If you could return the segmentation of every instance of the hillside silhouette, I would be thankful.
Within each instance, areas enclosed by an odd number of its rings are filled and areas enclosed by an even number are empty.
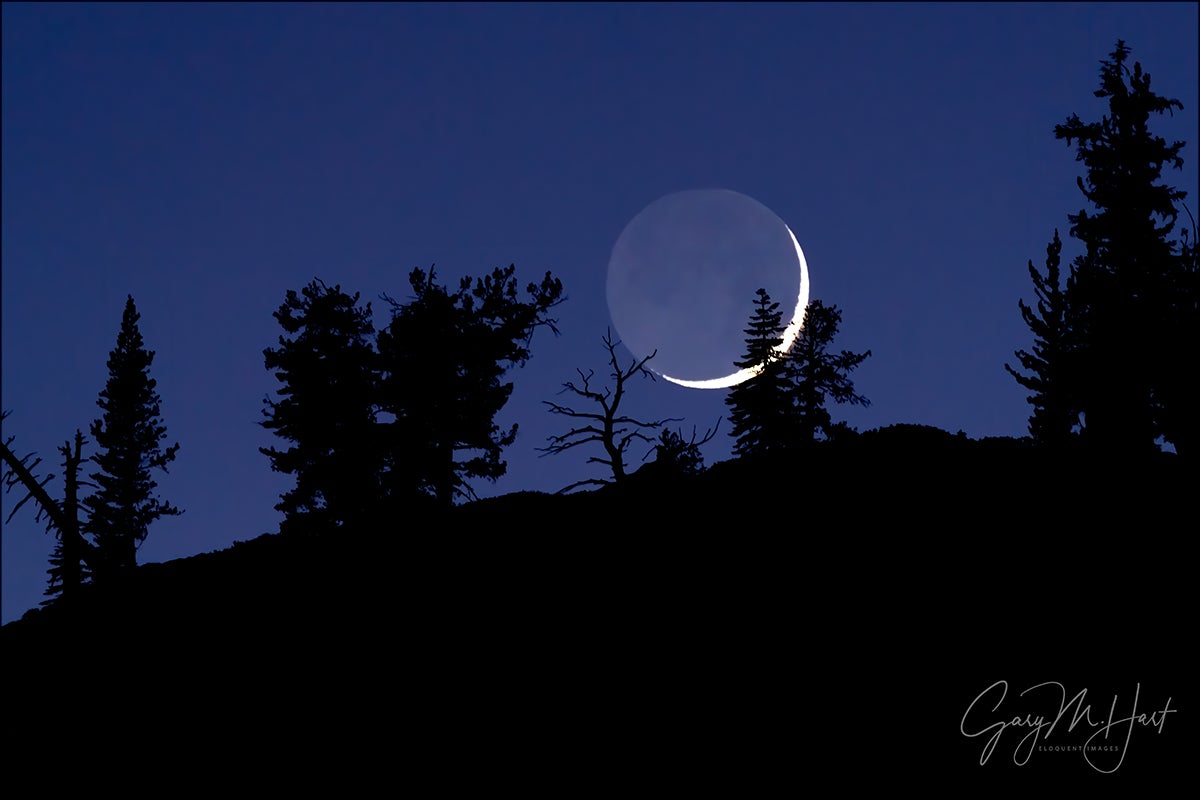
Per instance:
[[[718,754],[727,766],[762,759],[777,769],[803,751],[822,775],[859,762],[862,752],[846,744],[878,736],[892,706],[908,715],[875,756],[880,765],[914,778],[936,768],[943,782],[978,780],[978,745],[956,734],[964,703],[997,678],[1073,681],[1096,692],[1170,689],[1180,707],[1196,662],[1184,642],[1193,594],[1183,552],[1194,520],[1194,470],[1169,453],[1135,464],[1067,453],[1051,457],[1020,439],[970,439],[928,427],[896,425],[841,442],[818,442],[804,458],[734,459],[687,477],[656,474],[653,463],[608,488],[566,495],[522,492],[380,520],[335,535],[266,534],[223,550],[137,568],[123,583],[84,586],[76,598],[31,611],[3,627],[6,742],[106,749],[113,719],[150,733],[152,747],[193,745],[217,734],[223,748],[257,747],[268,741],[329,753],[405,741],[406,755],[432,769],[475,757],[520,774],[537,766],[510,756],[526,747],[580,770],[593,769],[610,747],[628,753],[624,766],[685,751],[686,764]],[[1124,771],[1141,777],[1163,767],[1183,740],[1142,741]],[[911,716],[913,705],[930,709],[927,719]],[[1000,765],[988,780],[1014,777]],[[921,753],[943,747],[933,763]]]

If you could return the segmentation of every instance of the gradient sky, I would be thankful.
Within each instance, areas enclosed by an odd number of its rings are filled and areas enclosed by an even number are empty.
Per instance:
[[[1098,120],[1098,64],[1122,37],[1153,77],[1156,91],[1184,102],[1183,112],[1154,124],[1165,138],[1186,140],[1184,171],[1167,175],[1197,205],[1197,4],[871,4],[33,4],[3,3],[2,380],[6,438],[57,463],[56,447],[93,419],[127,293],[137,301],[171,440],[182,446],[160,493],[187,513],[155,524],[138,560],[160,561],[218,549],[277,528],[274,503],[292,479],[272,473],[258,448],[273,441],[259,425],[263,398],[277,387],[261,356],[281,332],[271,315],[286,294],[318,276],[373,301],[377,325],[387,322],[379,293],[408,298],[407,273],[434,263],[447,283],[514,262],[523,280],[550,270],[563,279],[569,299],[560,309],[561,337],[539,333],[501,421],[521,425],[503,480],[475,487],[481,496],[526,489],[550,491],[598,472],[582,450],[542,459],[535,449],[565,426],[542,406],[580,366],[604,373],[605,271],[616,237],[641,209],[667,193],[694,188],[730,188],[764,203],[794,230],[808,257],[813,296],[844,311],[839,346],[874,353],[854,376],[872,406],[834,411],[861,430],[901,422],[929,424],[975,437],[1025,434],[1026,394],[1002,368],[1030,340],[1016,303],[1032,295],[1025,262],[1040,264],[1055,226],[1064,233],[1064,261],[1077,253],[1065,216],[1082,208],[1073,151],[1051,133],[1072,112]],[[3,530],[3,622],[41,601],[52,541],[25,507]],[[680,416],[703,431],[726,413],[723,391],[688,390],[660,380],[634,386],[627,408],[645,416]],[[705,452],[709,463],[730,457],[727,421]]]

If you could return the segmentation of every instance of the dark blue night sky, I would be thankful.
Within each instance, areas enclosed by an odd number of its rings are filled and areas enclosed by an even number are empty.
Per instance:
[[[1075,255],[1065,216],[1082,208],[1073,151],[1051,133],[1070,114],[1099,119],[1098,64],[1124,38],[1164,95],[1182,100],[1184,111],[1155,124],[1167,140],[1186,140],[1184,171],[1166,173],[1197,210],[1197,7],[1195,3],[933,4],[3,4],[3,406],[16,449],[56,461],[55,448],[93,419],[127,293],[136,298],[171,441],[182,446],[160,493],[187,512],[154,525],[138,560],[159,561],[218,549],[277,528],[274,504],[291,479],[273,473],[258,449],[272,440],[259,425],[263,398],[277,387],[261,356],[281,333],[272,315],[286,293],[317,277],[361,293],[385,322],[381,292],[405,299],[409,270],[434,264],[447,283],[514,262],[523,280],[552,270],[566,285],[558,338],[540,331],[501,422],[521,424],[504,479],[475,486],[481,496],[527,489],[549,491],[597,472],[581,451],[540,459],[536,449],[564,426],[542,406],[579,367],[605,372],[605,278],[609,255],[625,224],[656,198],[688,188],[731,188],[766,205],[795,231],[808,259],[813,296],[843,309],[839,347],[874,353],[854,376],[872,406],[834,410],[860,430],[901,422],[928,424],[976,437],[1024,435],[1029,406],[1002,364],[1031,342],[1016,303],[1032,296],[1026,261],[1040,265],[1055,226],[1064,233],[1064,261]],[[3,529],[3,621],[16,618],[41,600],[51,539],[26,507]],[[629,410],[705,429],[726,413],[723,392],[686,389],[661,381],[634,386]],[[704,451],[709,463],[730,457],[727,427]]]

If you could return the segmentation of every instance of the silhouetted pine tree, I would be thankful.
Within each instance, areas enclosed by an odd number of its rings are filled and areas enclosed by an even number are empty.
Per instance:
[[[1046,274],[1039,273],[1030,259],[1028,269],[1037,300],[1036,307],[1032,307],[1019,300],[1018,304],[1022,317],[1034,336],[1033,351],[1019,350],[1014,352],[1026,374],[1022,374],[1006,363],[1005,368],[1021,386],[1032,392],[1026,399],[1033,407],[1028,426],[1030,436],[1039,444],[1060,447],[1069,441],[1078,422],[1079,414],[1072,403],[1070,378],[1067,374],[1069,342],[1067,296],[1062,286],[1060,271],[1062,243],[1057,228],[1051,243],[1047,247]]]
[[[734,451],[738,456],[759,455],[789,448],[795,432],[792,410],[791,386],[784,357],[779,353],[784,327],[778,302],[773,302],[764,288],[756,292],[755,307],[745,332],[746,355],[733,365],[739,369],[760,369],[757,375],[732,387],[724,400],[730,409],[731,434],[736,440]]]
[[[482,477],[493,481],[507,471],[500,452],[515,440],[517,425],[502,430],[494,420],[512,393],[513,384],[502,380],[509,368],[525,364],[533,332],[544,324],[556,332],[555,321],[547,313],[562,300],[562,283],[547,272],[540,284],[527,284],[527,299],[519,299],[513,265],[477,279],[463,278],[455,292],[436,282],[434,272],[415,269],[409,274],[413,297],[404,305],[384,295],[392,307],[392,320],[377,338],[382,363],[380,409],[392,416],[381,438],[387,450],[386,492],[397,502],[416,494],[434,498],[440,505],[450,506],[456,498],[473,496],[469,480]]]
[[[160,399],[156,391],[156,381],[148,375],[155,353],[146,349],[138,325],[139,317],[133,298],[128,296],[116,344],[108,360],[109,378],[97,401],[104,414],[91,424],[91,434],[99,450],[91,459],[99,469],[90,476],[96,489],[83,503],[88,513],[86,532],[93,536],[94,548],[92,571],[95,582],[107,581],[136,567],[136,550],[147,536],[150,525],[160,517],[182,514],[181,510],[155,496],[156,483],[151,476],[153,470],[167,471],[167,465],[177,456],[178,443],[162,448],[161,443],[167,435],[160,416]]]
[[[296,476],[295,487],[283,495],[275,508],[286,515],[280,531],[322,532],[340,528],[373,513],[378,499],[381,451],[375,439],[378,358],[372,344],[373,329],[370,304],[359,308],[359,294],[352,296],[317,279],[298,292],[290,290],[274,316],[284,330],[277,349],[264,349],[265,364],[280,383],[278,402],[266,397],[262,426],[292,445],[286,449],[259,448],[270,460],[272,470]]]
[[[1182,329],[1195,331],[1194,320],[1178,319],[1173,312],[1188,306],[1177,297],[1182,255],[1170,236],[1178,214],[1176,205],[1186,194],[1159,182],[1164,163],[1182,169],[1181,142],[1170,144],[1149,130],[1149,118],[1183,107],[1178,100],[1164,98],[1151,91],[1150,75],[1136,62],[1132,71],[1125,65],[1130,49],[1120,40],[1108,59],[1101,62],[1101,86],[1094,95],[1108,99],[1108,113],[1098,122],[1084,123],[1074,114],[1055,128],[1055,136],[1076,147],[1076,159],[1084,164],[1087,172],[1077,183],[1094,210],[1069,215],[1071,236],[1082,242],[1086,251],[1074,260],[1068,287],[1068,324],[1075,344],[1070,350],[1071,372],[1083,421],[1083,439],[1102,448],[1125,452],[1154,450],[1156,436],[1174,428],[1161,425],[1159,403],[1185,402],[1186,393],[1163,392],[1164,376],[1182,368],[1194,376],[1198,365],[1174,363],[1182,354],[1177,342],[1169,340]]]
[[[821,300],[811,301],[806,310],[803,325],[785,360],[786,373],[791,384],[794,437],[798,445],[809,444],[821,437],[830,438],[832,431],[832,420],[826,402],[831,399],[838,404],[869,405],[867,398],[856,392],[849,374],[871,355],[871,351],[857,354],[844,350],[836,354],[828,351],[838,331],[841,321],[841,313],[837,306],[825,306]]]

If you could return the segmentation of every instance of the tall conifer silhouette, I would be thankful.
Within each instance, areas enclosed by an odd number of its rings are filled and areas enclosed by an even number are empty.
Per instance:
[[[116,346],[111,352],[108,361],[109,378],[97,401],[104,414],[91,425],[91,434],[99,450],[91,459],[98,469],[89,476],[97,489],[82,502],[87,511],[86,531],[92,536],[95,548],[92,567],[93,579],[99,583],[130,571],[136,566],[136,550],[146,538],[151,524],[161,517],[182,514],[181,510],[157,496],[153,471],[167,472],[167,465],[175,459],[179,444],[162,447],[168,434],[161,418],[160,401],[150,370],[155,354],[146,349],[138,324],[140,318],[133,297],[129,295],[124,309]]]
[[[734,451],[739,456],[766,454],[788,447],[792,441],[794,420],[791,410],[791,387],[783,355],[778,350],[782,342],[784,326],[778,302],[772,300],[764,288],[756,291],[754,309],[745,332],[745,355],[733,365],[739,369],[761,369],[757,375],[730,388],[725,401],[730,410],[731,435],[736,439]]]
[[[1074,260],[1067,290],[1068,323],[1074,343],[1070,350],[1070,372],[1083,422],[1083,440],[1099,447],[1122,452],[1153,451],[1157,436],[1182,430],[1163,425],[1164,404],[1186,403],[1196,395],[1177,388],[1196,381],[1200,371],[1196,359],[1186,360],[1200,334],[1194,294],[1189,299],[1186,256],[1172,234],[1185,193],[1161,182],[1163,166],[1182,168],[1182,141],[1168,143],[1150,130],[1150,119],[1183,107],[1180,102],[1152,92],[1150,75],[1136,61],[1131,70],[1127,65],[1130,48],[1122,40],[1102,63],[1100,87],[1094,95],[1107,100],[1108,112],[1097,122],[1084,123],[1075,113],[1054,129],[1055,136],[1073,147],[1086,172],[1077,182],[1090,207],[1068,216],[1071,236],[1080,241],[1085,251]]]

